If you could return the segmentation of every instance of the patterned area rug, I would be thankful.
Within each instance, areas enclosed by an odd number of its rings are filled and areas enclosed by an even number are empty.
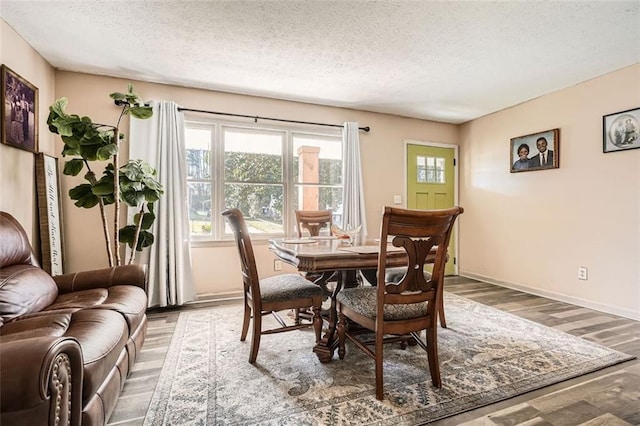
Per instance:
[[[336,353],[332,362],[322,365],[312,351],[314,337],[311,329],[263,336],[256,365],[248,364],[249,342],[240,342],[241,307],[227,307],[181,313],[144,424],[148,426],[169,425],[340,425],[344,424],[411,425],[423,424],[495,402],[634,358],[630,356],[460,297],[445,293],[445,305],[448,329],[439,329],[439,352],[443,388],[432,387],[425,352],[416,346],[403,350],[395,344],[385,345],[385,401],[375,400],[374,362],[349,343],[345,360],[339,360]]]

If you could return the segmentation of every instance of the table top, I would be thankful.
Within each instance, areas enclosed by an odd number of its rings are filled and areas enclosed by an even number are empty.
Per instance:
[[[273,239],[269,241],[269,249],[279,258],[305,272],[317,272],[341,270],[349,270],[377,268],[379,245],[351,245],[339,239],[311,238],[298,239],[286,238]],[[388,245],[387,250],[387,266],[406,266],[407,260],[404,249]]]

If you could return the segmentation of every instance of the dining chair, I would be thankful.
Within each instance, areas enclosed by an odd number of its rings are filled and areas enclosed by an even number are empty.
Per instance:
[[[429,369],[433,385],[439,388],[442,386],[437,349],[437,320],[438,310],[442,306],[444,271],[452,228],[457,216],[464,212],[461,207],[439,210],[413,210],[385,207],[382,220],[378,264],[377,287],[371,286],[343,289],[337,296],[338,324],[337,328],[339,341],[338,350],[339,358],[344,359],[346,338],[351,341],[368,356],[375,359],[376,399],[383,400],[383,343],[406,341],[408,335],[427,352]],[[397,282],[386,281],[386,269],[387,237],[392,237],[391,245],[405,249],[407,256],[407,273]],[[430,279],[425,278],[424,267],[431,249],[435,249],[435,258]],[[364,340],[372,332],[376,334],[374,340]],[[349,323],[356,323],[362,326],[351,330]],[[426,329],[426,339],[422,340],[419,333]]]
[[[259,348],[261,335],[277,333],[313,326],[315,333],[316,344],[320,341],[321,336],[322,320],[320,315],[323,296],[322,289],[318,286],[297,274],[282,274],[259,280],[250,236],[243,216],[240,210],[234,208],[227,210],[222,213],[232,229],[239,253],[244,291],[244,316],[240,340],[245,341],[251,320],[253,320],[252,336],[249,363],[255,363]],[[303,308],[311,308],[313,313],[312,322],[310,323],[288,325],[278,312],[292,309],[297,310]],[[262,317],[271,313],[278,323],[279,327],[262,330]]]
[[[319,236],[321,228],[329,228],[329,235],[331,235],[332,217],[332,210],[295,210],[298,238],[303,236],[303,230],[306,229],[312,237]]]
[[[303,237],[303,231],[306,229],[310,237],[318,237],[322,228],[327,228],[330,236],[331,234],[333,212],[330,210],[294,210],[296,221],[296,227],[299,239]],[[305,273],[304,276],[307,280],[315,282],[326,274],[325,282],[330,281],[334,281],[333,273]],[[295,320],[297,324],[302,319],[309,319],[309,312],[303,308],[295,312]]]

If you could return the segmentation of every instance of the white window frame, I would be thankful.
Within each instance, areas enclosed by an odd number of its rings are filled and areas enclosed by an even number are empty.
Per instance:
[[[203,179],[188,179],[187,182],[211,182],[211,221],[211,235],[190,234],[192,241],[197,243],[233,240],[233,234],[224,235],[225,223],[220,213],[224,210],[224,156],[223,135],[224,129],[237,129],[241,131],[279,133],[283,135],[282,153],[283,165],[283,178],[282,182],[284,198],[283,209],[283,233],[252,233],[252,240],[262,240],[293,235],[295,227],[295,219],[293,209],[294,189],[296,185],[305,186],[298,182],[293,182],[293,164],[294,160],[293,141],[295,136],[304,136],[333,139],[342,143],[341,129],[326,128],[319,131],[317,127],[311,127],[301,126],[291,127],[258,123],[242,123],[228,120],[210,119],[185,115],[185,128],[211,129],[211,139],[210,143],[211,151],[211,176],[209,180]],[[333,186],[343,188],[343,183],[339,185],[328,185],[318,184],[319,187]]]

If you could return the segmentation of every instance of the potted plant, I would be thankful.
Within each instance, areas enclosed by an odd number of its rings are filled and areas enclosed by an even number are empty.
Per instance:
[[[119,142],[125,138],[119,130],[120,123],[125,114],[141,119],[146,119],[152,116],[152,108],[145,105],[129,84],[127,93],[111,92],[110,97],[121,110],[116,125],[94,123],[89,117],[66,113],[67,98],[57,99],[51,107],[47,122],[50,132],[60,135],[64,145],[62,157],[71,157],[64,164],[63,175],[76,176],[84,171],[85,182],[69,190],[69,197],[75,201],[75,205],[82,208],[91,208],[99,206],[103,227],[109,266],[121,265],[119,243],[126,243],[132,249],[128,263],[132,263],[136,252],[153,244],[154,235],[149,231],[155,219],[153,206],[163,192],[162,186],[156,179],[156,170],[143,161],[133,159],[120,166],[119,161]],[[119,228],[120,202],[137,209],[132,223]],[[113,233],[110,235],[105,206],[114,204]],[[95,172],[94,167],[103,167],[101,177]]]

